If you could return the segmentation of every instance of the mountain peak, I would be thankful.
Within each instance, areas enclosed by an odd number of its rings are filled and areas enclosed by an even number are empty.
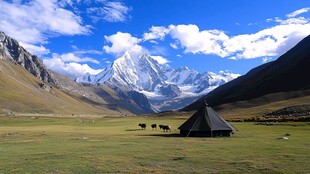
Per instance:
[[[6,37],[6,34],[4,32],[0,31],[0,42],[3,42]]]
[[[33,75],[46,82],[48,82],[56,86],[57,86],[56,82],[54,80],[51,76],[50,72],[47,69],[43,63],[37,56],[33,55],[24,49],[15,39],[11,38],[4,33],[4,32],[0,31],[0,48],[1,50],[0,55],[0,59],[5,59],[13,61],[22,66]]]
[[[106,68],[100,73],[96,75],[86,75],[77,79],[76,81],[95,84],[102,83],[107,85],[113,89],[120,89],[126,91],[135,91],[144,94],[157,109],[161,110],[161,107],[155,106],[157,101],[172,100],[178,103],[179,100],[182,100],[190,96],[192,98],[188,102],[192,101],[201,95],[206,93],[224,83],[234,78],[230,76],[225,77],[221,75],[213,73],[200,73],[195,70],[184,67],[176,69],[168,69],[165,64],[160,64],[149,54],[145,52],[126,51],[123,56],[116,59],[111,66]],[[182,107],[177,104],[168,109],[175,109]]]
[[[179,69],[183,70],[188,70],[190,69],[186,66],[185,66]]]

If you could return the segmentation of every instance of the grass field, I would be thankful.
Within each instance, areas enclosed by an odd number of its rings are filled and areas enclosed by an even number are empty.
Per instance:
[[[166,173],[269,173],[309,173],[310,169],[310,123],[283,123],[272,126],[256,125],[252,123],[233,123],[239,130],[230,138],[189,138],[179,137],[177,127],[184,122],[185,118],[172,117],[168,118],[135,117],[127,118],[33,118],[18,118],[0,117],[0,173]],[[172,126],[172,132],[152,131],[149,125],[145,131],[136,126],[141,122],[146,123],[168,124]],[[289,133],[287,140],[281,138]]]

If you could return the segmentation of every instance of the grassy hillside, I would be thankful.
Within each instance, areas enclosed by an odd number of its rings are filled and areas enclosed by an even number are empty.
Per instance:
[[[170,117],[161,118],[147,117],[117,118],[30,118],[0,117],[0,173],[211,173],[253,173],[307,173],[310,169],[308,163],[310,159],[309,148],[310,138],[308,134],[310,130],[309,123],[284,123],[273,126],[256,125],[252,123],[233,123],[239,130],[230,138],[189,138],[179,137],[177,127],[183,123],[186,118]],[[147,124],[156,123],[168,124],[172,126],[172,132],[152,131],[149,126],[145,131],[140,130],[137,125],[142,122]],[[289,139],[283,139],[284,135]]]
[[[281,109],[290,108],[294,108],[297,110],[306,110],[304,111],[310,110],[310,90],[305,90],[301,91],[295,91],[278,93],[266,95],[252,100],[248,100],[230,103],[224,104],[212,108],[215,110],[223,117],[228,120],[245,119],[251,119],[255,117],[260,117],[260,119],[268,113],[274,112],[281,111]],[[185,112],[167,111],[162,113],[153,114],[153,116],[160,117],[171,117],[176,115],[180,116],[185,117],[191,116],[195,111]],[[310,117],[308,114],[307,117]]]
[[[51,114],[49,113],[60,114],[89,114],[112,115],[120,115],[120,113],[113,110],[104,109],[104,107],[93,103],[84,102],[80,99],[73,96],[70,96],[54,87],[52,87],[48,84],[43,82],[35,77],[19,65],[12,62],[8,60],[1,60],[0,63],[0,113],[16,112],[21,113],[44,113]]]
[[[214,108],[216,110],[223,116],[230,119],[235,118],[243,118],[250,117],[263,116],[267,113],[279,110],[286,107],[304,105],[310,104],[310,90],[306,90],[302,91],[297,91],[278,93],[266,95],[252,100],[248,100],[231,103],[221,105]]]

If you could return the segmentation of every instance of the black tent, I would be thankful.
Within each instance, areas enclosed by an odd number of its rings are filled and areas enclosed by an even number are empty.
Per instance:
[[[221,117],[210,107],[206,104],[202,107],[177,129],[180,129],[180,134],[183,136],[206,137],[227,136],[231,136],[232,133],[235,129]]]

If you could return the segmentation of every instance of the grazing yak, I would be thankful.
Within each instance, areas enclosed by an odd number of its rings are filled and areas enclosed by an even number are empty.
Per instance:
[[[152,124],[151,126],[153,131],[155,128],[157,131],[157,124]]]
[[[170,131],[171,133],[171,127],[168,125],[159,125],[159,127],[161,130],[162,128],[164,132],[166,132]]]
[[[146,128],[146,124],[145,123],[141,123],[137,126],[140,126],[142,129],[143,130],[147,129]]]

